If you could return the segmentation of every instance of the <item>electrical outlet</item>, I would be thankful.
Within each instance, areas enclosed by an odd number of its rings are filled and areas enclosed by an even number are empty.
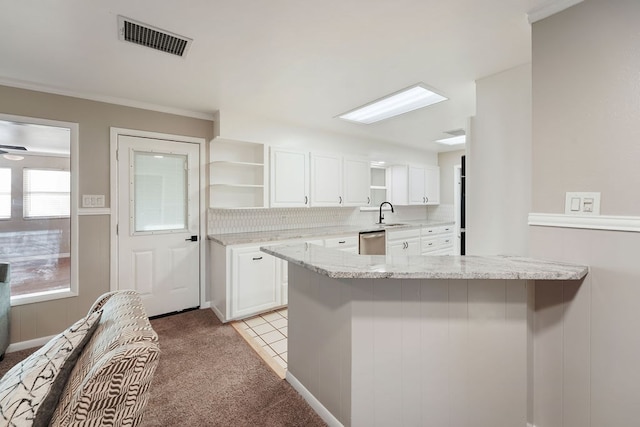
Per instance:
[[[600,192],[566,192],[565,203],[565,214],[570,215],[600,215]]]

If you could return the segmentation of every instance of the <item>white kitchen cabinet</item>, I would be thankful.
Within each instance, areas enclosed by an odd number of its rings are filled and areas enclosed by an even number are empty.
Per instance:
[[[409,204],[414,205],[426,204],[425,187],[425,168],[421,166],[409,166],[408,178],[408,182]]]
[[[211,307],[218,317],[224,322],[246,317],[278,307],[284,304],[282,300],[282,289],[277,266],[279,259],[260,251],[261,245],[237,245],[225,246],[210,240],[210,271],[212,283],[211,294]]]
[[[281,305],[281,289],[276,280],[276,258],[259,250],[260,246],[231,249],[232,256],[231,273],[231,314],[233,318],[238,318],[248,316],[258,312],[266,311]]]
[[[371,175],[371,169],[369,160],[365,158],[353,157],[344,156],[343,161],[343,206],[367,206],[371,205],[371,193],[370,189]]]
[[[426,203],[430,205],[436,205],[440,203],[440,168],[437,166],[425,166],[425,191]]]
[[[308,152],[272,147],[270,153],[270,207],[309,207],[309,159]]]
[[[262,208],[267,207],[267,167],[265,163],[267,147],[262,143],[258,143],[215,138],[209,143],[209,206],[213,208],[230,209]]]
[[[370,165],[368,159],[344,156],[333,153],[310,153],[311,185],[311,206],[368,206],[370,202]]]
[[[424,255],[454,255],[454,246],[453,242],[454,236],[454,226],[440,226],[438,227],[425,227],[422,229],[421,240],[421,253]]]
[[[310,153],[310,165],[311,177],[310,181],[311,187],[311,206],[343,206],[343,160],[340,154]]]
[[[418,228],[405,230],[386,231],[386,255],[394,256],[401,255],[420,255],[421,253],[420,229]]]
[[[439,166],[412,165],[394,165],[388,168],[388,172],[391,203],[399,205],[432,205],[439,204]]]

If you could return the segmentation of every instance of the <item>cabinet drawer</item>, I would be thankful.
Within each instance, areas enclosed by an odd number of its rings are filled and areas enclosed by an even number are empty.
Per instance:
[[[422,235],[423,237],[428,236],[441,234],[445,233],[449,233],[453,232],[453,226],[438,226],[436,227],[424,227],[422,230]]]
[[[420,231],[419,227],[414,229],[402,230],[386,231],[386,241],[391,242],[398,240],[403,240],[420,237]]]
[[[331,238],[325,239],[325,246],[329,248],[344,248],[353,247],[358,245],[358,236],[348,236],[346,237],[341,237]]]

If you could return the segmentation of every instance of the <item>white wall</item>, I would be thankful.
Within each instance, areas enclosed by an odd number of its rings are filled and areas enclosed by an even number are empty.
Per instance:
[[[562,213],[565,191],[602,191],[602,214],[640,217],[640,174],[637,167],[640,156],[640,84],[640,32],[638,28],[640,2],[635,0],[586,1],[534,24],[532,28],[533,72],[533,212]],[[589,265],[590,271],[582,285],[542,286],[536,289],[535,370],[535,399],[534,422],[535,426],[592,427],[608,426],[629,427],[640,425],[640,413],[637,408],[640,395],[640,335],[637,327],[640,323],[640,264],[638,260],[640,233],[634,232],[545,227],[531,227],[531,256]]]
[[[467,255],[528,255],[528,233],[527,220],[531,205],[531,64],[525,64],[476,81],[477,97],[476,115],[471,121],[471,131],[467,141],[466,202],[466,229]]]
[[[346,136],[338,134],[300,127],[289,123],[281,123],[262,117],[249,116],[245,114],[226,110],[219,112],[219,128],[216,135],[231,139],[250,141],[311,151],[326,151],[365,156],[372,160],[381,160],[393,163],[419,163],[437,165],[437,153],[429,151],[416,149],[401,145],[391,144],[378,141]]]

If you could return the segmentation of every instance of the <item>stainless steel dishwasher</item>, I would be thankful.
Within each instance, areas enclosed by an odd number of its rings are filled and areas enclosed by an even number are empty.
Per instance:
[[[359,235],[359,254],[366,255],[386,255],[386,235],[384,230],[380,231],[360,232]]]

